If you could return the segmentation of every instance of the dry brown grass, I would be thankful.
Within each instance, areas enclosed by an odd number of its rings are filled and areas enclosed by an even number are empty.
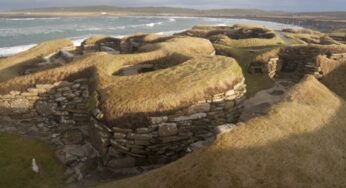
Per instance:
[[[346,100],[346,84],[345,80],[346,70],[346,61],[344,62],[326,62],[329,63],[334,63],[335,66],[331,67],[333,68],[328,67],[328,71],[322,81],[327,87],[340,96]]]
[[[116,45],[111,47],[119,47],[121,40],[121,39],[111,37],[102,35],[94,35],[96,36],[92,36],[83,41],[81,45],[82,50],[99,50],[99,44],[103,43],[110,42],[115,44]]]
[[[327,58],[326,56],[320,55],[316,57],[316,59],[315,64],[319,67],[321,68],[321,72],[325,75],[332,74],[331,72],[338,68],[340,66],[344,64],[344,62],[340,62],[332,59]]]
[[[131,122],[132,127],[136,119],[140,119],[149,114],[154,114],[180,109],[178,108],[186,107],[196,102],[232,88],[235,84],[240,82],[243,78],[241,69],[235,60],[230,58],[219,56],[212,57],[207,56],[203,57],[197,57],[176,66],[147,73],[130,76],[110,76],[106,79],[107,83],[98,85],[98,92],[100,92],[102,108],[108,121],[115,124],[120,123],[116,126],[126,126],[124,119]],[[140,122],[140,126],[145,126],[146,122]]]
[[[312,77],[308,77],[291,90],[285,100],[273,107],[268,115],[256,118],[241,124],[231,132],[222,135],[209,147],[196,152],[164,167],[136,177],[97,186],[99,188],[124,188],[128,187],[157,188],[210,188],[249,187],[346,187],[346,172],[344,168],[346,164],[346,142],[345,138],[346,128],[346,106],[345,102]]]
[[[341,44],[330,37],[326,34],[316,31],[308,29],[284,29],[283,32],[287,32],[286,37],[297,41],[300,43],[304,44],[319,44],[324,45]]]
[[[189,30],[180,34],[185,35],[198,37],[207,38],[215,44],[225,45],[231,47],[239,47],[237,48],[249,47],[266,46],[281,45],[285,43],[275,32],[263,26],[259,25],[250,25],[252,24],[242,25],[238,24],[231,27],[227,26],[196,26]]]
[[[32,64],[42,60],[42,58],[46,56],[56,52],[66,47],[72,47],[73,45],[71,41],[67,39],[60,39],[58,40],[47,41],[42,43],[41,43],[34,47],[26,51],[19,53],[19,54],[2,59],[0,59],[0,82],[13,78],[21,74],[26,68],[31,66]]]
[[[67,79],[71,79],[82,76],[91,78],[91,72],[95,69],[103,70],[106,72],[105,79],[107,79],[107,76],[111,75],[122,66],[127,65],[132,65],[149,62],[168,63],[171,61],[180,61],[182,62],[195,56],[211,54],[214,50],[213,46],[208,40],[189,37],[177,37],[165,42],[149,44],[144,46],[143,48],[145,52],[134,54],[113,55],[103,52],[94,53],[88,54],[62,67],[55,68],[32,74],[23,76],[18,76],[0,84],[0,93],[6,93],[12,90],[24,90],[39,83],[52,83]],[[103,78],[98,79],[102,85]]]

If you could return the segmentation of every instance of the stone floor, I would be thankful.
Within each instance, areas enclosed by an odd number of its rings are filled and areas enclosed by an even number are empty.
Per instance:
[[[240,121],[245,121],[255,117],[260,116],[266,114],[272,105],[282,100],[286,93],[295,83],[289,80],[277,80],[272,88],[260,91],[254,96],[244,101],[244,107],[241,114]]]

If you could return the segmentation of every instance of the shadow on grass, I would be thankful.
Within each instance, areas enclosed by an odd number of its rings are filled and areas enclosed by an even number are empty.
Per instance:
[[[346,100],[346,81],[345,83],[346,75],[346,61],[345,61],[338,67],[326,75],[325,76],[322,80],[323,83],[331,90],[341,97]]]
[[[273,109],[269,116],[261,117],[251,120],[233,131],[219,136],[217,140],[211,147],[203,149],[162,168],[134,178],[97,186],[99,188],[109,188],[114,187],[121,188],[138,187],[149,188],[153,187],[158,188],[172,187],[177,188],[205,188],[254,187],[346,187],[346,181],[346,138],[346,107],[345,102],[331,93],[326,95],[321,99],[304,100],[309,97],[303,95],[321,91],[322,93],[327,91],[323,89],[325,91],[315,90],[308,92],[297,93],[296,100],[286,102]],[[330,97],[330,101],[324,101]],[[305,97],[302,101],[298,100]]]

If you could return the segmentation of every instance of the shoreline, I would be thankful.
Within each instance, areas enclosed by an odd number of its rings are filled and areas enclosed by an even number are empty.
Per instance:
[[[241,19],[245,19],[261,21],[268,21],[299,26],[324,32],[328,32],[333,30],[342,29],[346,28],[346,18],[340,17],[339,18],[326,16],[302,16],[280,15],[257,16],[255,15],[233,15],[221,14],[223,15],[196,13],[158,13],[124,12],[28,12],[0,12],[0,18],[39,18],[62,17],[103,17],[112,16],[121,17],[142,16],[165,17],[197,17],[220,18]]]

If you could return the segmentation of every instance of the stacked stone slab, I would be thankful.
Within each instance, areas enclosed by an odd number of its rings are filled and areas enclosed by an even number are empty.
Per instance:
[[[263,65],[263,69],[262,67],[264,73],[268,74],[268,75],[270,78],[274,78],[278,70],[280,70],[279,59],[280,58],[276,57],[274,58],[270,58],[268,62]]]
[[[344,63],[346,62],[346,53],[338,53],[334,54],[330,54],[329,58],[327,55],[322,56],[320,56],[328,61],[323,62],[325,63],[324,64],[328,65],[328,70],[323,70],[323,66],[321,64],[318,59],[320,57],[317,57],[313,63],[307,63],[305,66],[304,73],[314,75],[317,79],[321,79],[328,73],[332,70]]]
[[[83,179],[85,175],[89,173],[89,171],[97,166],[97,152],[93,147],[88,140],[89,114],[86,106],[89,95],[88,79],[79,79],[72,82],[63,81],[52,84],[37,84],[33,87],[29,88],[24,91],[12,91],[4,95],[0,95],[0,117],[7,117],[11,122],[6,124],[7,127],[1,126],[1,130],[12,130],[17,133],[46,140],[54,147],[57,156],[66,167],[66,182],[69,183],[74,181]]]
[[[62,66],[73,61],[76,57],[76,54],[74,54],[71,52],[75,50],[75,48],[65,48],[57,52],[55,52],[44,57],[39,61],[38,61],[34,64],[28,68],[22,73],[25,75],[26,75],[41,71],[56,67]]]
[[[0,95],[0,114],[9,116],[17,119],[18,120],[29,120],[34,123],[61,124],[76,124],[88,122],[88,113],[86,109],[86,101],[89,95],[88,88],[86,84],[87,79],[82,79],[72,82],[63,81],[52,84],[38,84],[34,87],[30,88],[23,92],[17,91],[12,91],[5,95]]]
[[[333,54],[330,56],[330,60],[331,59],[338,61],[346,61],[346,53],[336,53],[334,54]]]
[[[189,147],[194,143],[209,139],[215,136],[215,128],[220,125],[224,124],[237,122],[242,106],[243,97],[246,91],[246,86],[243,80],[232,89],[226,92],[215,95],[210,99],[201,101],[187,108],[171,113],[165,115],[148,117],[151,122],[149,126],[132,128],[122,128],[102,123],[103,113],[98,109],[93,109],[92,126],[96,146],[104,157],[105,166],[106,165],[114,169],[130,168],[139,165],[163,164],[174,160],[180,157],[190,151]]]
[[[267,62],[257,62],[251,63],[249,67],[248,72],[253,74],[256,73],[263,73],[267,74],[270,78],[274,78],[277,72],[278,71],[280,70],[279,57],[272,57],[274,58],[270,58]]]
[[[286,47],[282,49],[279,55],[280,59],[279,65],[280,63],[282,66],[280,70],[281,73],[294,73],[290,75],[294,81],[298,81],[306,74],[314,74],[319,79],[322,75],[314,73],[319,73],[319,68],[315,64],[316,57],[319,55],[325,55],[330,58],[331,57],[341,60],[343,56],[346,49],[341,47],[316,46],[303,46],[301,47]]]

